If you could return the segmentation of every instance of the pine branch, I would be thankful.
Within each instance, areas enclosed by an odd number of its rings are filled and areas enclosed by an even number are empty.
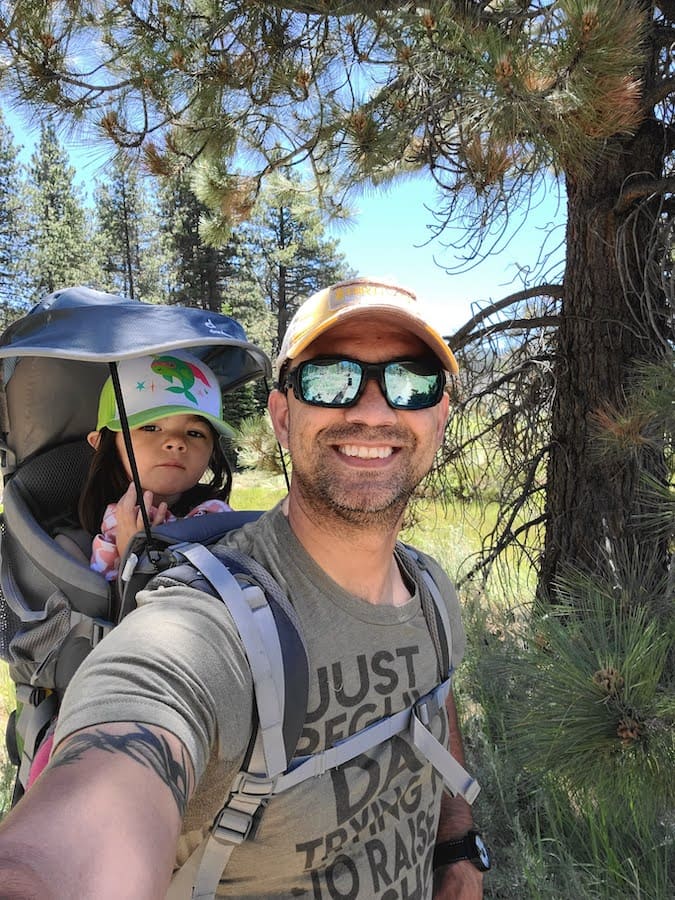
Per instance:
[[[665,17],[675,22],[675,0],[660,0],[658,5],[663,13],[664,13]]]
[[[675,93],[675,76],[671,77],[665,78],[658,82],[647,94],[645,98],[646,104],[650,108],[666,100]],[[671,41],[673,36],[671,32]]]
[[[537,517],[526,522],[514,531],[507,529],[503,530],[497,542],[487,556],[481,557],[477,563],[470,569],[468,573],[457,580],[457,587],[460,588],[474,577],[479,572],[488,569],[498,556],[524,532],[528,531],[532,528],[547,522],[547,517],[544,513]]]
[[[530,331],[535,328],[550,327],[557,327],[561,318],[557,315],[543,315],[545,316],[518,318],[520,319],[511,319],[492,324],[469,335],[461,346],[465,346],[467,343],[479,340],[486,336],[513,330],[523,330]]]
[[[486,385],[484,389],[472,393],[470,399],[473,402],[480,400],[485,397],[496,393],[497,389],[507,382],[514,380],[518,376],[524,374],[528,369],[541,363],[549,363],[551,358],[544,355],[538,355],[527,358],[521,365],[509,370],[504,374],[493,380]]]

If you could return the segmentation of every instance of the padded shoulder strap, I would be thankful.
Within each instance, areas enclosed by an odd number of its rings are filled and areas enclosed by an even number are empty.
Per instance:
[[[428,591],[420,591],[422,607],[437,655],[440,677],[444,680],[452,674],[452,636],[447,607],[436,582],[425,564],[423,556],[412,546],[398,542],[397,548],[409,565],[413,566],[421,573],[423,581]]]
[[[292,607],[269,574],[250,558],[239,552],[217,547],[212,552],[202,544],[181,544],[173,547],[173,552],[182,555],[201,572],[228,607],[237,627],[246,651],[253,678],[260,730],[264,751],[265,773],[273,778],[288,767],[301,733],[306,713],[309,676],[306,647]]]
[[[213,898],[222,873],[234,848],[248,837],[258,814],[270,794],[269,787],[289,765],[300,737],[306,714],[309,678],[307,651],[293,607],[268,572],[252,559],[236,550],[215,546],[211,550],[203,545],[190,543],[171,546],[172,554],[183,557],[191,564],[187,573],[182,565],[164,573],[174,580],[181,580],[203,589],[206,585],[194,581],[194,570],[201,574],[211,588],[227,606],[234,620],[245,648],[253,678],[258,718],[258,732],[255,742],[263,747],[259,757],[254,753],[247,775],[260,778],[263,788],[252,797],[239,790],[236,782],[230,796],[214,822],[210,834],[174,877],[167,898]]]

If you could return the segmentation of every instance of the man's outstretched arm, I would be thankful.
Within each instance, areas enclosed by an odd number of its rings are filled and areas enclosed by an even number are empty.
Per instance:
[[[171,876],[183,813],[194,788],[193,767],[179,739],[160,728],[136,723],[117,723],[93,727],[71,735],[59,745],[45,771],[0,826],[0,879],[2,900],[74,900],[95,896],[99,900],[160,900],[164,898]]]

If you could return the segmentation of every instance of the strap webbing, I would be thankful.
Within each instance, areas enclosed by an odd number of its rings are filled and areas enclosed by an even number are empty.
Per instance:
[[[442,625],[446,640],[447,666],[447,670],[442,673],[443,677],[449,675],[452,670],[452,635],[449,617],[446,604],[435,581],[428,570],[420,565],[420,570],[424,581],[434,602],[435,608]],[[439,663],[442,667],[443,661],[439,659]]]
[[[20,782],[24,787],[27,785],[32,763],[38,748],[38,739],[57,712],[58,705],[56,693],[47,693],[37,705],[32,702],[35,689],[27,685],[17,685],[16,692],[17,701],[23,703],[21,714],[17,717],[16,730],[22,741],[22,750],[18,776]]]
[[[284,771],[287,765],[283,733],[284,703],[283,691],[284,681],[282,653],[272,613],[261,589],[252,585],[244,590],[226,566],[202,544],[183,544],[174,546],[173,551],[182,554],[206,577],[226,605],[235,622],[246,651],[253,678],[257,709],[267,771],[272,776]]]
[[[410,734],[415,745],[429,761],[440,775],[445,785],[452,794],[462,796],[469,804],[473,803],[480,791],[480,785],[461,765],[452,755],[431,733],[419,719],[416,707],[413,707],[410,723]]]
[[[406,708],[357,732],[325,751],[294,761],[293,769],[277,778],[273,794],[280,793],[312,777],[322,775],[327,771],[344,764],[398,734],[408,731],[413,743],[438,771],[448,789],[455,795],[459,794],[472,804],[480,789],[477,783],[452,756],[448,750],[434,738],[425,725],[445,702],[451,686],[451,679],[447,679],[411,707]]]

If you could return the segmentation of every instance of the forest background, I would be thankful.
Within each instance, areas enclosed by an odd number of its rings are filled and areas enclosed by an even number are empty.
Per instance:
[[[500,861],[487,883],[488,897],[670,897],[673,892],[673,565],[673,213],[675,4],[671,2],[476,2],[427,5],[354,3],[199,4],[200,16],[188,16],[189,3],[103,5],[103,18],[92,17],[89,4],[43,3],[4,4],[0,39],[6,96],[75,129],[86,127],[118,149],[114,174],[97,188],[89,212],[72,195],[72,180],[60,151],[53,125],[45,124],[19,206],[6,205],[0,262],[8,316],[21,312],[21,301],[77,281],[139,297],[233,311],[254,339],[273,351],[298,300],[349,269],[325,231],[327,220],[344,215],[351,185],[382,185],[424,170],[439,189],[434,221],[439,239],[454,229],[456,249],[472,261],[490,252],[518,210],[527,209],[545,179],[560,183],[566,196],[564,272],[543,249],[534,268],[522,267],[522,289],[474,308],[470,319],[448,336],[462,368],[443,453],[415,508],[421,542],[425,523],[446,539],[436,550],[460,584],[474,649],[459,685],[470,753],[485,787],[478,817]],[[258,472],[271,457],[263,423],[252,417],[262,400],[253,392],[239,398],[227,414],[244,424],[240,463],[253,452]],[[479,520],[479,538],[459,560],[448,558],[446,543],[465,545],[444,527]],[[148,209],[139,183],[140,170],[158,176]],[[58,171],[65,172],[65,192],[38,196]]]

